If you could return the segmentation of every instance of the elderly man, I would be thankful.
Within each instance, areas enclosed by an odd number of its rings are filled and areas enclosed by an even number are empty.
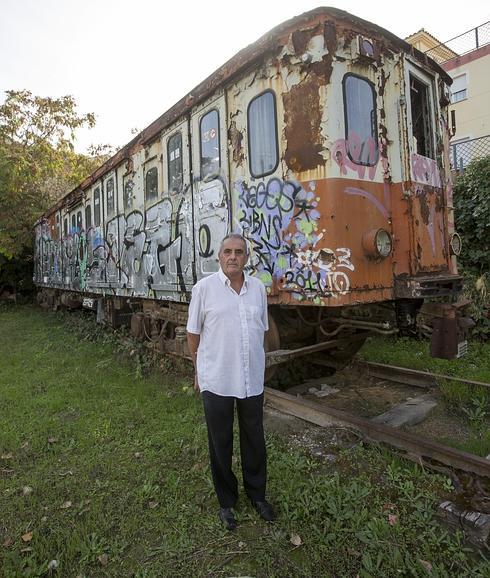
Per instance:
[[[265,499],[266,483],[266,452],[263,428],[263,390],[265,365],[264,334],[268,329],[266,290],[258,279],[245,275],[244,268],[248,259],[247,243],[240,234],[230,234],[223,239],[219,252],[220,270],[198,282],[193,288],[187,327],[188,346],[195,365],[195,389],[201,392],[207,426],[211,468],[214,485],[220,507],[219,516],[224,525],[231,530],[237,526],[233,510],[238,498],[238,484],[232,468],[234,407],[236,403],[239,424],[241,457],[244,488],[254,507],[264,520],[273,521],[275,517],[272,507]]]

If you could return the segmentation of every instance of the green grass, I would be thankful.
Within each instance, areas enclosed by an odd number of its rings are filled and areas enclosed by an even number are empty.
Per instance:
[[[273,526],[260,521],[243,497],[237,508],[239,527],[235,533],[227,533],[219,524],[207,460],[206,432],[200,400],[189,394],[187,375],[175,371],[141,376],[143,364],[135,347],[131,363],[123,358],[117,346],[90,323],[97,340],[90,341],[86,323],[82,332],[68,318],[31,307],[0,308],[0,576],[9,578],[43,576],[78,577],[190,577],[199,576],[312,577],[347,576],[373,577],[406,576],[488,576],[488,561],[465,547],[460,534],[450,535],[436,522],[435,507],[447,496],[451,486],[446,478],[428,473],[383,448],[359,444],[348,450],[335,446],[329,450],[337,457],[334,465],[312,457],[271,432],[267,439],[269,458],[269,494],[279,510],[279,518]],[[291,535],[300,536],[301,546],[292,545]]]

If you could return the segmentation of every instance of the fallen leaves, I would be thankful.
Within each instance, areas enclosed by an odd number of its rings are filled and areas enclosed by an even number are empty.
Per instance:
[[[1,454],[1,459],[8,460],[12,459],[13,456],[11,452],[9,452]]]
[[[66,500],[60,507],[62,509],[67,509],[71,507],[72,506],[72,502],[70,500]]]
[[[32,487],[28,486],[23,486],[21,489],[22,495],[24,496],[26,496],[30,495],[33,491]]]
[[[108,562],[108,555],[105,553],[98,556],[98,560],[102,567],[103,565],[103,567],[107,566]]]
[[[290,542],[296,547],[298,547],[302,545],[303,543],[301,538],[298,534],[292,533],[290,537]]]
[[[49,437],[48,440],[47,440],[49,444],[53,444],[57,442],[59,440],[55,437]]]
[[[22,541],[26,543],[31,541],[33,537],[33,532],[27,532],[21,536]]]

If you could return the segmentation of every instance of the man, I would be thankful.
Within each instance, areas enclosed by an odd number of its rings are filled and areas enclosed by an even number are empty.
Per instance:
[[[275,517],[272,507],[265,499],[266,481],[266,452],[263,428],[263,391],[265,364],[264,335],[268,328],[266,290],[258,279],[246,275],[243,270],[248,260],[248,251],[245,239],[240,234],[229,234],[222,241],[218,255],[220,266],[219,271],[199,281],[193,288],[187,327],[188,346],[195,366],[195,389],[201,392],[207,426],[211,468],[214,485],[220,507],[219,518],[230,531],[237,526],[233,510],[238,498],[238,484],[232,468],[234,407],[236,403],[239,424],[242,471],[245,490],[253,505],[263,519],[273,521]]]

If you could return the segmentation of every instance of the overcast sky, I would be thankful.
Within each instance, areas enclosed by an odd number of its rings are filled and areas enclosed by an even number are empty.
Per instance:
[[[96,128],[78,133],[77,149],[82,152],[90,143],[122,146],[132,138],[131,129],[142,130],[234,54],[275,26],[291,17],[321,5],[321,0],[281,0],[268,2],[264,0],[226,1],[160,0],[0,0],[0,103],[5,99],[5,90],[27,89],[40,96],[58,97],[67,94],[73,94],[81,112],[94,112],[97,118]],[[380,1],[369,2],[357,0],[326,0],[326,4],[340,8],[381,26],[403,38],[423,28],[443,42],[490,20],[489,0],[465,0],[461,3],[433,0]]]

